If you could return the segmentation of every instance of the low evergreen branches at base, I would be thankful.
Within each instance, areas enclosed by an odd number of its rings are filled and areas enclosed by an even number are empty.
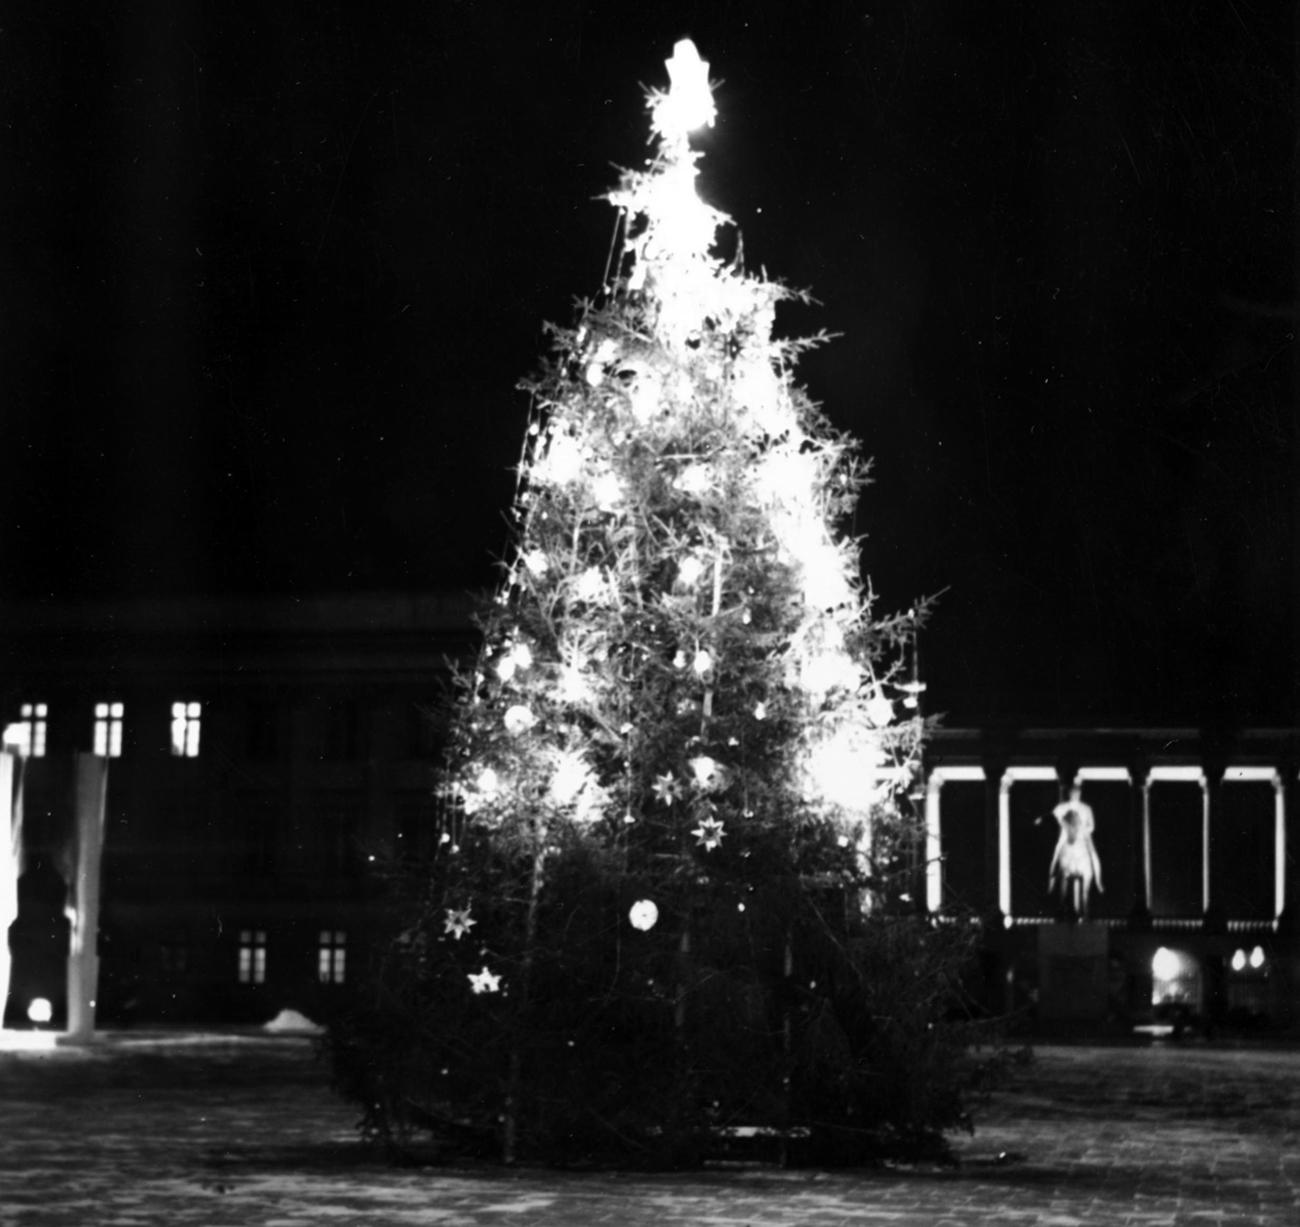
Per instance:
[[[507,1120],[513,1120],[512,1160],[568,1166],[689,1167],[720,1159],[744,1158],[798,1165],[865,1165],[888,1159],[943,1159],[947,1132],[969,1128],[971,1105],[995,1061],[973,1046],[986,1038],[976,1024],[961,1020],[960,985],[978,930],[913,915],[861,914],[854,895],[824,881],[773,880],[738,899],[727,881],[684,882],[679,905],[660,894],[661,922],[646,933],[630,928],[626,915],[645,885],[582,848],[555,857],[536,919],[528,991],[475,992],[464,973],[467,940],[499,949],[497,926],[518,924],[516,900],[527,885],[485,846],[460,853],[485,859],[478,879],[498,892],[475,905],[476,926],[460,938],[447,931],[447,908],[433,878],[418,921],[396,939],[364,1002],[330,1030],[336,1089],[362,1107],[364,1133],[402,1155],[449,1161],[505,1158]],[[496,958],[503,983],[519,984],[519,967]]]

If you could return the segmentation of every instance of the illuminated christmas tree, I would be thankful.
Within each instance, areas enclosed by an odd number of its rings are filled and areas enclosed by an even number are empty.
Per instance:
[[[918,613],[880,618],[860,576],[857,544],[842,533],[866,480],[854,441],[833,429],[792,377],[803,343],[773,336],[776,307],[793,292],[714,253],[726,218],[699,199],[690,133],[714,122],[707,67],[685,40],[668,63],[672,88],[649,97],[655,156],[611,193],[622,235],[610,282],[570,330],[555,330],[553,356],[527,388],[534,401],[519,469],[513,545],[476,665],[460,679],[439,854],[424,884],[421,917],[394,942],[386,975],[388,1009],[414,1023],[403,1058],[373,1065],[358,1091],[376,1128],[391,1129],[404,1100],[435,1133],[478,1126],[508,1158],[617,1151],[675,1161],[703,1153],[728,1125],[868,1120],[867,1094],[888,1124],[878,1070],[887,1028],[871,1018],[870,993],[892,992],[905,1031],[949,990],[910,983],[929,949],[946,977],[951,943],[891,906],[906,893],[914,828],[903,797],[914,778],[921,730],[904,668]],[[924,1128],[951,1124],[952,1106],[922,1111]]]

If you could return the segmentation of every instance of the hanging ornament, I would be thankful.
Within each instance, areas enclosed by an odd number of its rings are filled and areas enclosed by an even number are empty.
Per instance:
[[[693,758],[688,761],[696,786],[704,790],[708,790],[717,786],[721,781],[721,770],[719,764],[712,758],[706,755],[702,755]]]
[[[474,995],[499,992],[501,977],[493,973],[484,965],[479,973],[467,975]]]
[[[471,909],[468,907],[464,909],[447,909],[444,922],[444,934],[449,934],[458,940],[464,936],[478,923],[471,915]]]
[[[545,575],[549,568],[549,561],[545,552],[540,549],[531,549],[523,555],[524,566],[533,576],[538,577]]]
[[[878,691],[867,701],[866,708],[867,715],[872,725],[878,728],[882,728],[890,724],[895,716],[892,702]]]
[[[713,659],[710,653],[705,649],[698,649],[695,654],[692,661],[692,668],[695,673],[701,677],[710,672],[713,666]]]
[[[670,805],[681,796],[681,785],[670,771],[657,776],[652,786],[652,791],[658,801],[665,805]]]
[[[647,898],[635,902],[629,910],[629,921],[634,928],[643,932],[648,931],[657,923],[659,912],[655,903]]]
[[[536,719],[530,708],[522,704],[516,704],[508,708],[503,717],[503,722],[506,729],[511,735],[519,736],[529,730],[536,724]]]
[[[712,817],[702,819],[699,825],[691,831],[705,851],[709,851],[719,846],[725,834],[724,823]]]

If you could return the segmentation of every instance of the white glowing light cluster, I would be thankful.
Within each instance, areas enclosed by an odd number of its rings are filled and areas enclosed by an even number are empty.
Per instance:
[[[626,289],[654,295],[658,309],[656,338],[678,352],[694,338],[705,319],[725,320],[752,305],[752,297],[741,279],[725,273],[709,255],[718,230],[729,218],[700,199],[697,189],[697,153],[690,149],[690,134],[713,124],[715,112],[708,80],[708,66],[689,39],[680,41],[667,64],[671,83],[668,92],[651,96],[651,126],[658,138],[657,154],[648,173],[626,175],[622,186],[608,197],[638,229],[628,245],[632,261]]]
[[[711,254],[725,216],[701,201],[690,135],[714,119],[706,63],[684,42],[669,63],[671,88],[649,102],[657,149],[647,170],[627,175],[610,198],[623,214],[623,251],[609,305],[591,308],[556,348],[561,357],[533,388],[537,409],[519,466],[518,536],[472,695],[474,719],[452,791],[467,818],[517,838],[632,839],[657,822],[694,856],[723,859],[742,847],[747,825],[814,813],[863,861],[871,854],[873,820],[904,777],[897,765],[908,755],[888,692],[892,675],[875,660],[856,547],[837,530],[861,483],[850,440],[836,434],[793,382],[790,367],[799,347],[774,340],[775,307],[789,292]],[[781,801],[750,808],[746,778],[768,774],[762,787]],[[765,759],[748,747],[776,735],[785,748]],[[761,650],[736,631],[765,621]],[[631,922],[655,922],[645,901]]]
[[[675,45],[673,55],[666,63],[671,86],[667,93],[653,96],[651,101],[652,127],[666,143],[684,142],[692,132],[713,125],[716,113],[708,77],[709,63],[701,59],[698,51],[691,39],[682,39]]]

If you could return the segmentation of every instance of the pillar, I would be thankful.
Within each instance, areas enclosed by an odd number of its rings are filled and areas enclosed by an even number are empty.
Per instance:
[[[1275,887],[1280,901],[1278,924],[1279,935],[1300,941],[1300,762],[1292,758],[1281,764],[1281,812],[1277,842],[1277,883]]]
[[[1202,856],[1202,889],[1203,927],[1206,932],[1220,934],[1227,932],[1227,918],[1216,888],[1217,859],[1215,855],[1216,830],[1221,813],[1226,763],[1218,759],[1206,758],[1202,783],[1203,805]]]
[[[21,845],[20,814],[14,811],[14,776],[18,761],[16,755],[4,750],[0,755],[0,1026],[7,1001],[12,967],[12,957],[9,944],[9,928],[18,916],[18,879],[20,871]]]
[[[1012,915],[1011,883],[1010,810],[1010,793],[1015,778],[1005,769],[998,779],[997,791],[998,797],[997,828],[997,904],[1000,915],[1005,918]]]
[[[1004,788],[1009,787],[1009,781],[1005,780],[1008,760],[1000,755],[986,758],[983,764],[985,783],[985,824],[984,837],[985,861],[985,907],[991,921],[998,929],[1002,928],[1010,908],[1009,898],[1004,898],[1004,893],[1009,896],[1009,829],[1005,828]]]
[[[1134,897],[1130,910],[1128,926],[1131,931],[1140,932],[1150,931],[1153,926],[1151,906],[1150,803],[1150,762],[1143,757],[1136,757],[1130,763],[1129,768],[1132,785],[1130,797],[1131,817],[1133,828],[1134,863],[1133,867]]]
[[[931,915],[939,913],[942,907],[943,891],[942,857],[940,821],[940,796],[943,780],[941,769],[934,769],[926,782],[925,805],[925,849],[924,853],[925,893],[924,897],[926,909]]]
[[[79,753],[75,757],[75,829],[76,835],[75,904],[72,908],[70,943],[67,967],[67,1041],[86,1042],[93,1036],[99,962],[97,950],[100,903],[100,881],[107,783],[108,758]]]
[[[1279,898],[1278,936],[1274,957],[1276,1020],[1284,1029],[1300,1027],[1300,857],[1296,856],[1300,849],[1300,760],[1292,756],[1280,765],[1280,817],[1277,841],[1276,886]]]

